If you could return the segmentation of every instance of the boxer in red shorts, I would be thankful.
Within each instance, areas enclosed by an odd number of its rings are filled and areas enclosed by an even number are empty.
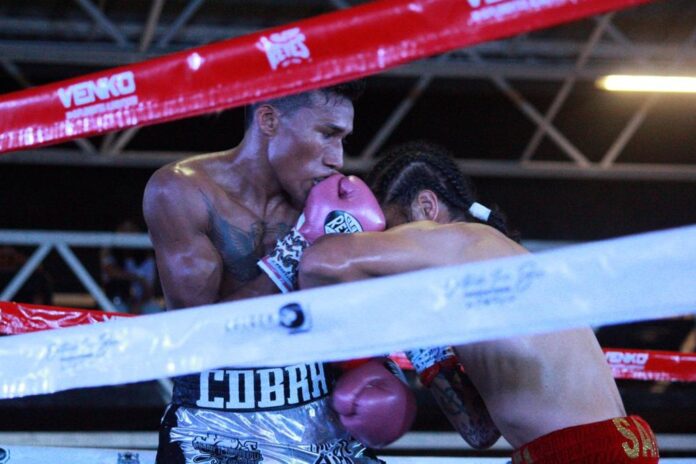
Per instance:
[[[475,442],[477,437],[495,436],[495,426],[515,450],[513,461],[526,464],[571,463],[657,462],[658,450],[650,427],[636,416],[627,417],[619,392],[600,346],[590,326],[558,332],[474,343],[453,347],[481,401],[449,412],[460,415],[456,422],[462,436]],[[528,252],[508,236],[504,216],[477,203],[470,182],[458,169],[446,151],[428,144],[408,144],[392,151],[373,169],[371,186],[385,213],[387,231],[323,237],[304,252],[299,271],[300,286],[305,288],[423,269],[523,254]],[[494,426],[482,419],[490,414]]]
[[[512,464],[530,464],[534,463],[555,464],[581,464],[594,463],[599,464],[646,463],[658,463],[659,455],[655,437],[649,425],[639,416],[617,417],[610,420],[565,428],[540,437],[513,452]]]

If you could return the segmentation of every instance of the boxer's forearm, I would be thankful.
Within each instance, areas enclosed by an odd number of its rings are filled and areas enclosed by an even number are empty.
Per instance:
[[[501,434],[493,422],[481,396],[465,374],[459,371],[449,371],[438,374],[432,381],[430,389],[439,406],[451,424],[468,444],[477,449],[485,449],[490,447],[500,438]]]

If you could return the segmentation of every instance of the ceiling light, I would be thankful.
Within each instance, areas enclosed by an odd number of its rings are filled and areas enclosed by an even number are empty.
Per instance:
[[[633,75],[608,75],[597,80],[596,85],[604,90],[613,91],[642,92],[659,92],[682,93],[696,93],[696,77],[665,76]]]

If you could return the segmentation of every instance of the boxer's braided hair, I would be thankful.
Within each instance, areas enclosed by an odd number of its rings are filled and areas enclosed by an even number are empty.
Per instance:
[[[428,142],[419,141],[407,143],[391,148],[368,176],[368,181],[381,204],[396,204],[403,208],[410,207],[418,192],[427,189],[433,191],[446,205],[455,220],[483,222],[470,214],[469,209],[477,199],[472,183],[457,167],[451,154],[444,148]],[[514,240],[519,241],[518,234],[509,229],[506,218],[497,208],[493,208],[486,224],[495,228]]]

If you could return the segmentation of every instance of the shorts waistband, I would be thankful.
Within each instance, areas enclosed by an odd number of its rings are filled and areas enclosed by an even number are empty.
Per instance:
[[[322,363],[303,363],[288,366],[242,369],[233,367],[216,369],[202,372],[198,374],[175,378],[172,403],[181,406],[239,412],[249,412],[277,410],[304,404],[323,398],[329,394],[333,385],[334,376],[330,367]]]
[[[619,417],[603,421],[566,428],[543,436],[514,451],[511,464],[561,464],[590,462],[595,463],[657,463],[659,456],[656,440],[651,428],[641,417],[633,415],[626,417]]]

